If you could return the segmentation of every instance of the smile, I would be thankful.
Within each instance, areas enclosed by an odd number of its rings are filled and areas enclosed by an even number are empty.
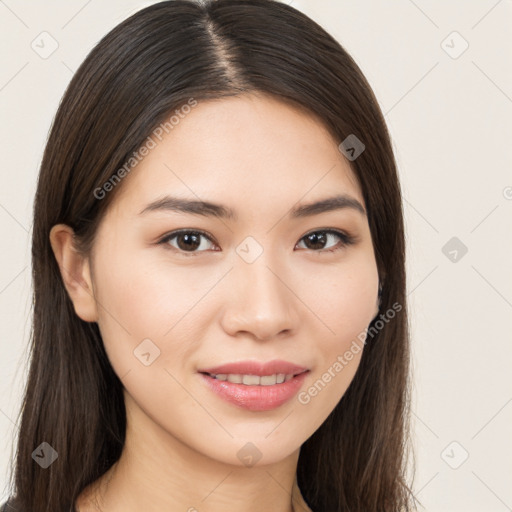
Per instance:
[[[207,373],[200,373],[202,380],[213,393],[231,404],[252,411],[266,411],[274,409],[286,403],[298,393],[309,371],[309,369],[299,374],[276,374],[264,376],[237,374],[223,374],[211,375]]]

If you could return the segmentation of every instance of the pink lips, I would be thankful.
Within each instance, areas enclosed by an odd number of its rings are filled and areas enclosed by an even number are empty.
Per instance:
[[[251,411],[266,411],[279,407],[296,395],[303,383],[308,372],[307,368],[280,360],[276,360],[266,363],[259,363],[252,361],[226,364],[215,367],[200,370],[202,379],[212,391],[225,400],[233,404]],[[224,374],[264,375],[283,374],[293,374],[294,376],[291,380],[278,384],[266,386],[238,384],[216,379],[211,375]]]

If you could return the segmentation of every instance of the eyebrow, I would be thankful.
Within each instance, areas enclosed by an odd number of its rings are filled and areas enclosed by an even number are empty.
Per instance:
[[[205,201],[179,198],[177,197],[166,196],[162,198],[152,202],[142,209],[139,215],[154,211],[174,211],[204,216],[214,217],[236,221],[238,217],[235,211],[223,205]],[[303,218],[327,212],[344,209],[351,209],[360,213],[361,215],[366,216],[366,211],[360,202],[355,198],[345,194],[341,194],[316,201],[312,203],[300,205],[292,209],[288,216],[292,218]]]

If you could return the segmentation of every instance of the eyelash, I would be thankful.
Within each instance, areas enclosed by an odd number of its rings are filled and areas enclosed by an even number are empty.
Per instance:
[[[305,234],[299,241],[298,243],[310,235],[320,233],[329,234],[333,234],[339,237],[342,244],[338,244],[334,247],[329,249],[311,250],[312,252],[321,253],[333,253],[356,243],[357,239],[354,237],[348,234],[338,230],[328,229],[318,229]],[[180,230],[174,231],[165,236],[156,243],[159,245],[164,245],[181,234],[194,234],[203,236],[216,245],[212,236],[201,230],[184,229]],[[170,246],[172,250],[176,251],[187,257],[192,256],[196,256],[206,251],[197,251],[189,252]]]

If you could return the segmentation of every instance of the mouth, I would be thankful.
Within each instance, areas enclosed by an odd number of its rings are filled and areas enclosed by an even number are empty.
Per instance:
[[[208,372],[199,372],[202,380],[213,393],[227,402],[240,408],[256,412],[267,411],[278,408],[290,400],[298,393],[310,371],[304,370],[298,373],[262,375],[240,374],[212,374]]]

